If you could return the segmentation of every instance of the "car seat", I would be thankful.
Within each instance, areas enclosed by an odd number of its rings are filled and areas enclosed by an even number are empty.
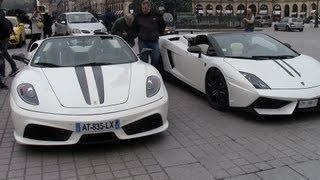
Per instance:
[[[196,36],[194,44],[195,45],[201,48],[202,53],[205,54],[207,53],[207,50],[209,46],[209,41],[206,35],[200,35]]]
[[[235,56],[239,56],[243,54],[243,51],[244,47],[242,43],[235,42],[237,43],[232,43],[230,44],[231,54]]]

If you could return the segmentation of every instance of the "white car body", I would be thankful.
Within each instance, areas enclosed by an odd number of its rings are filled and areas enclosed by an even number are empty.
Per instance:
[[[15,128],[14,132],[14,136],[17,141],[22,144],[37,145],[68,145],[78,143],[82,137],[99,136],[103,139],[98,141],[104,141],[113,140],[113,138],[124,139],[128,139],[146,136],[164,131],[168,128],[167,114],[168,112],[168,95],[165,86],[159,73],[155,68],[150,65],[139,60],[131,63],[125,63],[112,65],[96,66],[75,67],[41,68],[33,66],[32,62],[37,60],[36,53],[43,43],[49,40],[47,39],[35,42],[33,45],[35,49],[28,53],[28,58],[33,60],[13,79],[10,96],[10,104],[12,112],[11,117]],[[39,105],[33,105],[26,102],[19,93],[19,85],[28,83],[33,86],[39,101]],[[159,90],[153,97],[146,97],[146,81],[149,76],[155,76],[160,80],[161,86]],[[141,124],[147,126],[154,127],[141,130]],[[75,47],[73,50],[80,52]],[[36,132],[43,133],[38,135]]]
[[[234,58],[218,56],[217,55],[211,56],[202,53],[200,58],[199,54],[188,52],[189,43],[188,39],[198,36],[193,34],[188,35],[174,35],[164,36],[160,38],[160,46],[164,71],[169,73],[175,77],[203,93],[206,93],[206,77],[211,70],[221,71],[227,85],[228,95],[228,106],[232,107],[247,108],[253,109],[256,113],[266,115],[287,115],[291,114],[296,110],[309,110],[312,108],[319,108],[320,86],[320,62],[310,57],[302,54],[290,59],[262,60],[250,60],[236,57]],[[244,72],[252,74],[259,78],[268,85],[271,89],[256,89],[250,81],[240,72]],[[255,106],[259,98],[263,100],[270,100],[272,107],[262,106]],[[276,107],[276,102],[284,103]]]
[[[104,32],[107,31],[105,27],[100,21],[95,18],[94,18],[92,14],[88,12],[67,12],[60,15],[55,23],[55,35],[93,35],[95,30],[96,31],[100,31]],[[96,22],[77,23],[73,23],[69,21],[68,16],[76,16],[79,15],[85,15],[92,16],[92,17],[95,21]]]

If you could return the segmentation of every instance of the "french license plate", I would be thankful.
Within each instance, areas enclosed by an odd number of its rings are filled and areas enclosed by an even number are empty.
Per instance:
[[[76,132],[104,132],[120,128],[120,120],[114,120],[114,121],[96,122],[85,123],[81,123],[77,122],[75,125]]]
[[[301,108],[309,108],[317,106],[318,102],[318,99],[314,99],[310,100],[305,100],[299,101],[299,103],[298,107]]]

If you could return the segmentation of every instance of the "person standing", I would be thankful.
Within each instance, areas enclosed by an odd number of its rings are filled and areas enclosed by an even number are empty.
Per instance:
[[[3,63],[0,63],[0,76],[4,77],[5,75],[5,66],[4,59],[6,59],[10,65],[12,70],[12,71],[9,75],[9,76],[14,77],[19,71],[14,61],[11,57],[7,50],[9,41],[10,35],[13,31],[13,26],[11,22],[7,19],[5,18],[5,14],[2,9],[1,11],[0,9],[0,25],[1,23],[0,30],[0,61],[3,61]]]
[[[247,32],[253,32],[254,30],[254,22],[255,18],[253,14],[252,15],[252,10],[249,8],[248,7],[246,16],[243,20],[246,33]]]
[[[43,17],[43,22],[44,26],[43,29],[43,35],[44,39],[48,37],[51,37],[52,35],[52,30],[53,20],[52,16],[51,16],[46,12]]]
[[[127,14],[123,17],[121,17],[117,19],[113,25],[111,30],[111,34],[120,36],[121,37],[132,47],[135,45],[135,40],[136,36],[132,28],[132,24],[134,20],[134,16],[131,14]]]
[[[30,42],[28,46],[28,52],[32,44],[36,41],[41,39],[41,35],[43,27],[44,26],[42,22],[42,18],[40,14],[40,12],[35,10],[30,19],[31,19],[32,29],[32,36]]]
[[[106,12],[103,19],[103,22],[107,29],[108,33],[111,31],[113,24],[116,20],[116,17],[114,13],[110,11],[112,10],[109,8],[107,8]]]
[[[160,70],[160,65],[159,61],[160,61],[159,37],[159,36],[163,35],[163,33],[165,29],[165,23],[161,15],[155,11],[151,10],[151,5],[150,1],[146,0],[144,0],[141,4],[142,12],[137,14],[133,23],[133,27],[136,32],[138,35],[138,40],[139,52],[141,52],[143,48],[148,48],[152,49],[152,52],[147,52],[141,55],[141,60],[142,60],[147,63],[148,63],[149,57],[150,55],[151,59],[151,64],[159,70]]]

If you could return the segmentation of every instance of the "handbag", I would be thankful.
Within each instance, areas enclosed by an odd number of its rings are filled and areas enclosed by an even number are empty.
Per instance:
[[[41,29],[45,26],[44,25],[43,23],[39,21],[38,23],[37,21],[37,26],[40,30]]]

